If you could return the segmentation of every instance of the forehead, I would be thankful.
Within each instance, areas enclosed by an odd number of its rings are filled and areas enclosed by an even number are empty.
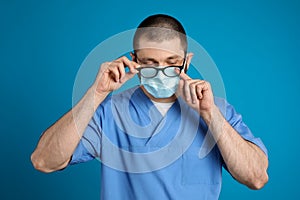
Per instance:
[[[152,41],[142,38],[140,38],[138,48],[136,51],[138,56],[141,57],[147,58],[148,57],[160,59],[172,57],[184,57],[184,51],[182,47],[181,42],[179,38],[175,38],[168,40],[164,40],[160,42]]]
[[[158,49],[150,48],[148,49],[142,49],[136,52],[136,54],[138,58],[140,61],[144,61],[148,60],[162,62],[173,60],[180,60],[184,58],[184,56],[179,55],[175,53],[164,50]]]

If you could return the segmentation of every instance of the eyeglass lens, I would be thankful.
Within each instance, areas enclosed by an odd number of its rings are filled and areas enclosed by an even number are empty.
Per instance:
[[[170,66],[168,67],[163,68],[149,67],[145,67],[141,69],[141,75],[145,77],[146,78],[148,78],[155,77],[160,69],[166,76],[173,77],[178,76],[178,75],[175,70],[175,69],[179,69],[180,71],[180,68],[175,66]]]

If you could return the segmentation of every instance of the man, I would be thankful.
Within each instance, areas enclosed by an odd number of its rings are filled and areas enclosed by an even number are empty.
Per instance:
[[[43,172],[51,172],[63,169],[69,165],[87,161],[99,157],[101,161],[101,195],[103,199],[218,199],[221,187],[222,165],[238,181],[252,189],[261,189],[268,180],[267,170],[268,164],[265,147],[259,139],[254,137],[248,127],[243,123],[240,115],[223,99],[214,97],[210,85],[207,81],[191,79],[186,73],[192,58],[193,54],[187,52],[187,43],[185,31],[180,22],[170,16],[158,14],[148,17],[139,26],[134,37],[134,50],[131,54],[132,61],[125,57],[119,58],[111,62],[103,63],[93,84],[75,107],[44,132],[36,148],[31,157],[34,167]],[[137,74],[142,84],[113,96],[108,94],[118,89]],[[212,136],[215,145],[206,145],[208,136]],[[201,152],[202,147],[207,151]]]

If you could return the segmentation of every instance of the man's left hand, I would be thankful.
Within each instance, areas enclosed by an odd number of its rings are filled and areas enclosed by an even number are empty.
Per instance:
[[[214,111],[216,107],[214,103],[214,99],[212,90],[209,82],[203,80],[197,79],[193,79],[183,72],[181,72],[180,75],[181,80],[180,80],[177,91],[177,95],[182,97],[187,103],[188,105],[197,111],[206,122],[210,122]]]

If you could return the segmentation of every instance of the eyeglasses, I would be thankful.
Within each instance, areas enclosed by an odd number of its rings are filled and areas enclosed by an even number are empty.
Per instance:
[[[143,65],[140,67],[135,69],[140,72],[138,73],[145,78],[151,78],[155,77],[158,73],[160,71],[162,71],[165,76],[170,77],[174,77],[179,76],[180,71],[181,72],[185,65],[185,63],[186,59],[184,58],[182,66],[167,66],[162,68],[156,67],[152,65]],[[177,71],[175,70],[179,70],[179,73]]]

